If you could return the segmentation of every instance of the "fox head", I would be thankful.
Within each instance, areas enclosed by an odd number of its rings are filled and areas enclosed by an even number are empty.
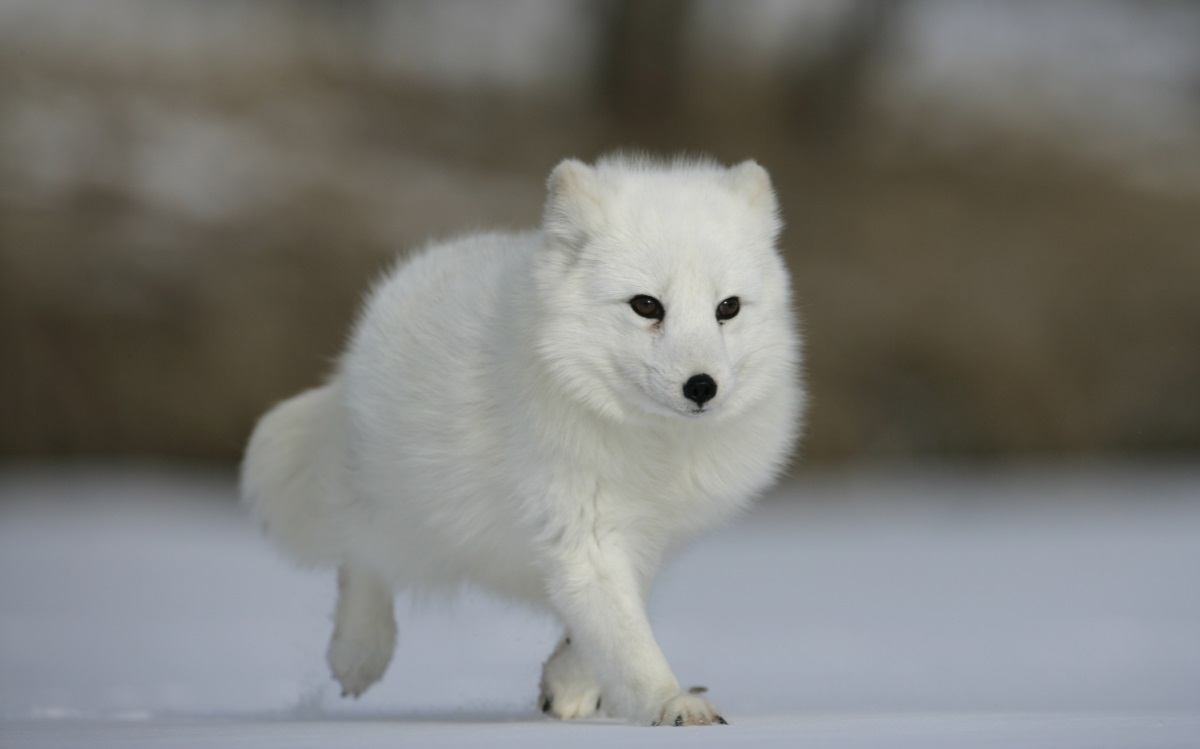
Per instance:
[[[728,169],[708,161],[659,162],[611,156],[592,166],[570,159],[559,164],[549,177],[542,242],[535,272],[538,353],[565,391],[594,409],[621,420],[650,416],[722,420],[743,411],[795,377],[799,356],[787,273],[775,246],[782,225],[768,172],[751,160]]]

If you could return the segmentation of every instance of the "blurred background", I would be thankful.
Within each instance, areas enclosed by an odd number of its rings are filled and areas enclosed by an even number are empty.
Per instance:
[[[256,417],[272,403],[317,382],[338,353],[363,291],[392,259],[435,237],[480,227],[529,227],[538,223],[546,174],[562,157],[592,158],[616,147],[709,153],[726,163],[753,157],[772,171],[788,225],[783,239],[807,333],[812,407],[804,465],[917,460],[970,461],[1195,457],[1200,446],[1200,3],[1178,1],[800,0],[547,0],[387,2],[383,0],[0,0],[0,455],[7,462],[108,458],[235,463]]]

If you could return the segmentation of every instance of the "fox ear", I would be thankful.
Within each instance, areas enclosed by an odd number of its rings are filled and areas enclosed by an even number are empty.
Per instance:
[[[543,225],[547,236],[571,249],[579,250],[601,225],[603,206],[599,181],[593,168],[575,159],[568,159],[563,161],[552,171],[548,180],[548,194],[543,217]]]
[[[772,211],[776,209],[776,200],[770,177],[766,170],[754,160],[747,160],[730,168],[727,175],[728,183],[732,190],[744,196],[751,205],[761,205]]]

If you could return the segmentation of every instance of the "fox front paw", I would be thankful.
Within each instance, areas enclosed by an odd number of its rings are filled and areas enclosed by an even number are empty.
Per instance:
[[[701,687],[694,687],[669,699],[660,709],[650,725],[655,726],[665,725],[672,726],[711,725],[724,725],[728,722],[716,712],[716,708],[701,696],[707,689]]]
[[[549,716],[562,720],[585,719],[602,715],[603,700],[599,688],[572,689],[568,688],[556,690],[552,689],[540,692],[538,700],[540,709]]]
[[[570,638],[564,638],[544,665],[539,688],[538,706],[544,713],[558,719],[584,719],[601,715],[604,707],[600,686],[589,664],[571,647]]]

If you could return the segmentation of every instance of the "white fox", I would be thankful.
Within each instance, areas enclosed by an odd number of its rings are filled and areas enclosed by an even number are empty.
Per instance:
[[[338,601],[327,661],[345,693],[357,696],[382,677],[396,644],[393,591],[451,589],[466,583],[549,610],[563,623],[565,633],[543,668],[539,705],[557,718],[585,718],[604,711],[647,725],[725,723],[699,689],[682,689],[655,640],[644,606],[662,562],[690,538],[743,508],[781,473],[799,433],[804,397],[788,274],[775,246],[781,223],[769,175],[752,160],[727,169],[709,161],[613,156],[590,166],[568,159],[552,171],[541,231],[480,234],[432,245],[396,268],[371,293],[345,353],[329,382],[277,405],[259,420],[242,466],[241,493],[272,539],[300,563],[338,567]]]

